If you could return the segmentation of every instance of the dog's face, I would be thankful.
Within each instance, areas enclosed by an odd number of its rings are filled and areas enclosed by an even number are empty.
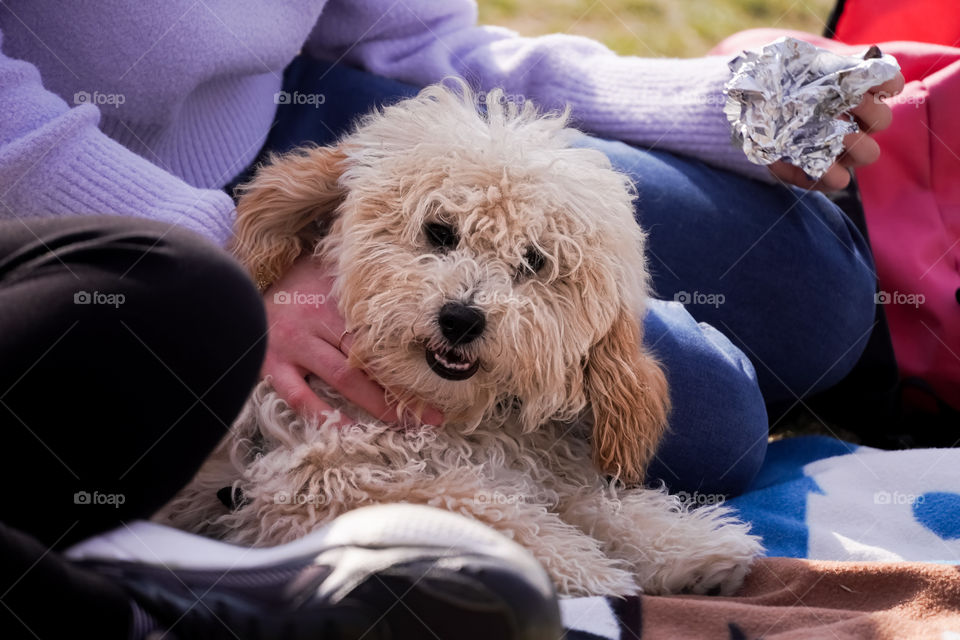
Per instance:
[[[498,91],[482,97],[486,108],[478,110],[475,96],[462,88],[458,93],[436,86],[362,121],[356,131],[335,147],[307,149],[273,160],[245,189],[238,210],[236,252],[254,274],[270,279],[279,277],[302,252],[312,252],[337,267],[335,293],[354,340],[350,356],[404,403],[433,405],[445,412],[448,422],[468,428],[515,413],[526,430],[553,420],[573,420],[591,404],[598,464],[629,481],[637,481],[661,434],[668,402],[664,378],[657,363],[641,349],[639,325],[649,282],[643,256],[644,235],[634,220],[631,185],[598,151],[569,146],[574,135],[561,116],[539,116],[531,106],[509,103]]]

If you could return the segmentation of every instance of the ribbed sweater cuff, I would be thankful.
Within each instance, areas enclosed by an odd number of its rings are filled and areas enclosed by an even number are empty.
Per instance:
[[[195,188],[116,143],[94,127],[80,126],[75,135],[66,135],[63,143],[55,146],[44,163],[44,170],[26,176],[16,189],[21,192],[26,188],[32,201],[16,214],[23,215],[61,216],[103,214],[135,216],[186,227],[206,237],[220,246],[224,246],[232,235],[234,208],[233,200],[223,191]]]

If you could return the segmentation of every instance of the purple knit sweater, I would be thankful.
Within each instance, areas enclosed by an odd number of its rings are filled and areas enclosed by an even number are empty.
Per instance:
[[[767,170],[750,164],[732,144],[722,108],[721,86],[729,74],[723,59],[647,59],[620,57],[592,40],[563,34],[527,39],[502,28],[477,27],[474,0],[163,0],[75,2],[48,0],[0,0],[0,218],[108,213],[133,215],[184,225],[223,245],[231,235],[233,204],[220,189],[255,158],[271,125],[283,69],[300,50],[319,58],[343,61],[391,78],[422,86],[457,74],[486,89],[498,86],[550,108],[570,104],[578,126],[593,134],[691,155],[760,178]]]

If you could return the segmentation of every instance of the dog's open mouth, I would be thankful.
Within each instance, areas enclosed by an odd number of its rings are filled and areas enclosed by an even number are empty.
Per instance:
[[[429,349],[425,351],[427,364],[433,372],[445,379],[458,381],[468,379],[476,373],[479,367],[479,360],[470,360],[451,350],[437,351]]]

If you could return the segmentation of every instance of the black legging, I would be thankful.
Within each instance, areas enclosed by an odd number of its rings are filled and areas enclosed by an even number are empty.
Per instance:
[[[2,629],[8,625],[10,610],[35,630],[72,619],[70,610],[89,606],[88,586],[70,590],[71,581],[87,582],[55,553],[84,538],[133,519],[147,517],[185,485],[235,417],[256,380],[266,345],[266,321],[260,296],[240,266],[225,253],[192,233],[138,218],[102,217],[0,221],[0,419],[5,455],[0,471],[4,493],[0,509],[0,581]],[[54,610],[26,610],[65,588],[80,599],[65,606],[59,596]],[[109,609],[108,598],[100,598],[100,610]]]

